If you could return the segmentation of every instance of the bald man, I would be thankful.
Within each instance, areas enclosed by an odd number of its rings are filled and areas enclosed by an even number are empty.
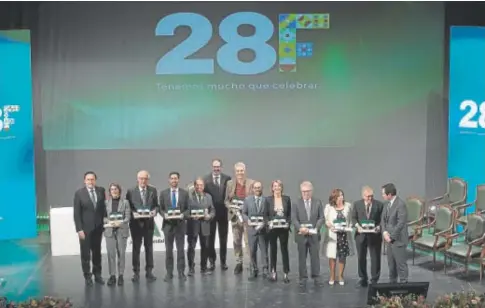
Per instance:
[[[154,260],[153,262],[153,237],[155,225],[154,218],[156,216],[158,205],[158,195],[155,187],[148,185],[150,177],[149,173],[143,170],[138,172],[137,177],[137,185],[127,191],[126,198],[129,201],[132,213],[136,212],[138,208],[149,208],[151,212],[149,218],[134,219],[133,214],[130,222],[130,229],[133,243],[132,250],[132,262],[134,274],[132,281],[134,282],[138,282],[140,278],[140,254],[142,242],[144,244],[146,264],[145,263],[146,277],[147,281],[151,282],[156,280],[156,278],[153,274]]]

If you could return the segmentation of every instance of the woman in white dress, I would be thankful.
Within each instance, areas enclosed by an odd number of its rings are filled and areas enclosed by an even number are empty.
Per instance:
[[[351,231],[336,231],[333,224],[336,219],[344,219],[347,223],[347,227],[351,227],[351,204],[344,201],[344,192],[340,189],[334,189],[329,198],[329,203],[325,206],[324,213],[327,227],[325,231],[324,238],[322,242],[322,251],[329,260],[330,273],[329,284],[334,286],[335,280],[336,261],[338,258],[339,263],[338,278],[338,283],[341,285],[345,285],[343,276],[347,257],[353,254],[353,248],[355,247]]]

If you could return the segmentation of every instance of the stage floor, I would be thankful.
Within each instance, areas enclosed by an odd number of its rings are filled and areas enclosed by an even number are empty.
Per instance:
[[[233,308],[268,307],[292,308],[297,307],[346,307],[350,308],[365,307],[368,289],[356,288],[357,278],[356,256],[348,258],[346,272],[346,286],[330,286],[326,283],[323,288],[315,288],[310,280],[306,291],[302,292],[298,286],[297,260],[296,247],[292,241],[290,248],[291,268],[291,283],[286,285],[281,281],[274,283],[260,280],[248,282],[246,270],[240,277],[233,274],[234,264],[233,250],[229,250],[228,271],[222,272],[218,266],[215,272],[208,276],[201,276],[197,266],[195,276],[182,283],[175,277],[171,283],[164,282],[164,253],[155,253],[155,275],[159,278],[153,283],[147,283],[143,276],[139,284],[131,283],[131,254],[127,254],[127,269],[125,275],[125,286],[118,287],[97,286],[86,288],[81,272],[79,257],[50,257],[48,238],[41,237],[35,241],[11,242],[0,242],[0,276],[6,280],[6,285],[0,291],[0,295],[17,300],[21,300],[34,296],[50,295],[60,297],[68,297],[79,307],[113,307],[126,308],[139,307],[147,308],[168,305],[172,308],[190,306],[200,308],[229,307]],[[440,294],[473,288],[478,291],[483,291],[483,284],[478,283],[478,270],[472,268],[467,279],[460,274],[461,267],[455,262],[449,274],[444,275],[442,262],[438,261],[435,272],[431,271],[431,256],[422,255],[416,257],[416,265],[412,266],[409,258],[410,281],[431,281],[428,299],[433,300]],[[328,282],[328,264],[327,259],[321,258],[322,281]],[[382,269],[381,282],[386,282],[388,277],[386,256],[382,256]],[[106,255],[103,255],[103,278],[108,279]]]

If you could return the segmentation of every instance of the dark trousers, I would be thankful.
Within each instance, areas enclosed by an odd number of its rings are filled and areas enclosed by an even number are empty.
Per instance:
[[[220,264],[226,264],[227,248],[227,239],[229,222],[228,221],[227,211],[222,215],[217,214],[211,222],[211,226],[209,238],[208,249],[208,257],[211,262],[215,262],[217,259],[215,247],[215,242],[216,228],[218,228],[219,244]]]
[[[166,270],[168,275],[173,275],[174,263],[173,248],[174,250],[174,241],[176,246],[177,252],[177,269],[179,273],[183,273],[185,270],[185,257],[184,253],[185,227],[185,222],[179,222],[178,224],[172,225],[165,225],[163,229],[165,238],[166,256],[165,264],[166,266]]]
[[[187,259],[189,268],[195,268],[195,263],[194,261],[195,257],[195,250],[198,239],[200,239],[200,270],[207,270],[208,251],[209,243],[209,236],[204,236],[200,231],[193,234],[188,234],[187,237],[188,246],[187,253]]]
[[[270,246],[270,272],[276,272],[277,256],[277,247],[278,245],[277,242],[279,238],[283,265],[283,272],[288,274],[290,270],[289,263],[289,254],[288,249],[289,229],[273,229],[268,234]]]
[[[154,229],[153,225],[148,222],[134,221],[130,223],[130,227],[133,244],[132,249],[132,260],[133,270],[136,274],[140,272],[140,260],[141,246],[143,242],[145,250],[145,270],[148,272],[152,271],[154,266],[153,255],[153,239]]]
[[[101,246],[103,233],[103,229],[99,227],[85,234],[85,239],[79,240],[80,246],[80,250],[82,270],[85,278],[91,278],[91,260],[93,265],[93,274],[96,276],[101,276],[102,271],[101,254]]]
[[[320,265],[319,246],[319,242],[315,242],[307,240],[302,240],[297,243],[298,251],[299,273],[300,279],[307,279],[308,277],[306,261],[308,254],[310,255],[311,269],[311,274],[312,278],[318,278],[320,275]]]
[[[368,281],[367,266],[367,252],[368,250],[370,255],[371,261],[371,283],[377,283],[380,277],[381,265],[382,238],[380,235],[368,234],[357,234],[355,237],[356,247],[358,255],[358,274],[361,280]]]

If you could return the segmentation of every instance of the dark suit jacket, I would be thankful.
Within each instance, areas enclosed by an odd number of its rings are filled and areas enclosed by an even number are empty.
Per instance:
[[[207,209],[209,214],[210,218],[209,220],[199,220],[189,219],[187,223],[187,235],[197,235],[199,228],[203,236],[210,236],[210,224],[211,220],[215,217],[215,210],[213,205],[213,201],[211,195],[205,192],[199,204],[199,202],[194,191],[189,197],[189,210],[196,209]]]
[[[352,208],[352,223],[354,226],[358,223],[359,225],[362,220],[367,220],[367,217],[365,203],[363,199],[362,199],[355,202]],[[373,220],[375,222],[376,226],[380,226],[382,216],[383,208],[383,203],[377,200],[372,201],[371,211],[370,215],[369,220]],[[380,232],[376,234],[369,233],[363,235],[376,236],[381,236]],[[359,235],[356,230],[355,236]]]
[[[294,226],[295,230],[295,242],[303,242],[308,240],[314,244],[321,240],[321,236],[320,231],[325,221],[324,214],[324,208],[321,200],[313,198],[311,200],[311,211],[310,220],[308,218],[303,199],[299,198],[292,206],[292,213],[291,220]],[[299,235],[298,231],[301,227],[302,224],[311,224],[317,230],[317,234],[313,235]]]
[[[137,207],[140,207],[143,203],[140,190],[138,186],[137,186],[128,190],[126,194],[126,199],[129,202],[131,210],[131,223],[139,223],[139,221],[133,218],[133,213],[137,211]],[[147,194],[146,199],[146,204],[152,211],[157,210],[158,206],[157,190],[155,187],[148,185],[146,189],[147,189],[146,194]],[[142,220],[147,224],[148,228],[154,228],[155,224],[154,222],[154,218],[147,218]]]
[[[213,176],[211,172],[211,174],[204,176],[204,187],[205,185],[204,191],[211,195],[214,206],[216,211],[216,215],[223,215],[227,218],[227,209],[225,206],[225,198],[227,183],[232,178],[226,174],[220,173],[220,187],[216,186],[213,180]]]
[[[178,188],[178,192],[177,209],[179,209],[184,216],[184,220],[168,220],[164,219],[162,228],[170,227],[171,228],[179,224],[183,224],[185,227],[185,220],[190,217],[189,199],[189,195],[187,191],[181,188]],[[165,214],[166,214],[168,210],[172,208],[171,195],[172,188],[168,188],[160,192],[159,202],[160,206],[160,211],[161,215],[165,218]]]
[[[289,196],[283,195],[282,194],[283,211],[284,217],[288,223],[291,223],[291,208],[292,208],[291,204],[291,200]],[[265,198],[265,202],[267,203],[268,215],[270,220],[271,220],[278,217],[275,216],[277,216],[274,210],[274,196],[269,196]]]
[[[246,222],[249,222],[252,216],[262,216],[265,224],[266,225],[257,232],[255,227],[251,226],[247,226],[247,231],[248,235],[254,235],[257,233],[265,233],[267,229],[268,215],[268,211],[267,204],[265,200],[265,197],[261,196],[259,212],[256,206],[255,198],[254,194],[245,198],[242,211],[243,220]]]
[[[74,199],[74,219],[76,232],[83,231],[86,235],[95,229],[100,228],[102,229],[104,224],[103,221],[106,212],[105,201],[106,196],[105,193],[105,189],[102,187],[95,186],[95,191],[97,198],[96,206],[94,205],[89,195],[88,189],[85,187],[79,189],[75,192]]]
[[[388,232],[395,245],[400,246],[406,246],[408,243],[407,214],[407,209],[406,205],[404,201],[397,196],[390,208],[389,203],[385,203],[384,206],[381,223],[382,232]]]

